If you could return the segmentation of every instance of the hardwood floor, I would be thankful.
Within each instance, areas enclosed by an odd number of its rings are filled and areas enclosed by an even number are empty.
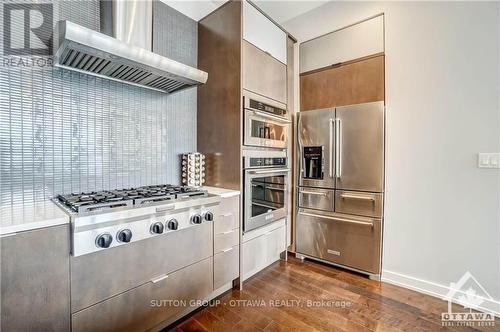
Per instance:
[[[242,291],[234,290],[219,297],[213,305],[203,308],[169,329],[180,332],[197,331],[435,331],[439,330],[446,331],[500,331],[500,322],[497,318],[495,326],[486,328],[456,327],[445,328],[441,326],[441,312],[447,311],[447,303],[439,299],[385,283],[370,280],[365,277],[343,270],[310,261],[303,262],[290,256],[288,262],[282,261],[277,262],[245,282]]]

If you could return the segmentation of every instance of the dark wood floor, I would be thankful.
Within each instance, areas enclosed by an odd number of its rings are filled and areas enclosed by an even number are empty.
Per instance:
[[[220,297],[218,305],[208,306],[196,312],[188,318],[171,329],[177,331],[333,331],[434,331],[438,330],[461,331],[474,331],[479,330],[500,331],[500,320],[496,321],[495,327],[481,328],[459,327],[445,328],[441,326],[441,312],[447,311],[447,303],[439,299],[388,284],[370,280],[362,276],[321,264],[309,261],[302,262],[290,256],[288,262],[279,261],[259,273],[244,283],[243,291],[233,290]],[[313,306],[310,301],[325,301],[313,303],[320,306]]]

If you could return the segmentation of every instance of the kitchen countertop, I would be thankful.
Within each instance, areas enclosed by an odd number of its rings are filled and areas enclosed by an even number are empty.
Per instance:
[[[240,191],[216,187],[207,186],[203,186],[202,189],[207,190],[211,194],[217,195],[221,197],[226,198],[235,196],[240,195]]]
[[[55,204],[49,200],[35,203],[9,205],[0,207],[0,235],[5,235],[19,232],[26,231],[59,225],[66,224],[70,222],[69,216]]]

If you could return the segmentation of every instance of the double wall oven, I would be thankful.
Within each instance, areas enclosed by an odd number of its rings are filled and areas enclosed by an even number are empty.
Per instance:
[[[253,93],[245,91],[243,100],[244,108],[244,144],[243,151],[244,173],[244,216],[243,231],[247,232],[286,217],[288,210],[288,199],[290,171],[288,167],[287,148],[291,122],[286,109],[286,105]]]

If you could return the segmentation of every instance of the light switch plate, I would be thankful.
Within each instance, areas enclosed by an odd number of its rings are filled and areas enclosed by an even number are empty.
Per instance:
[[[500,153],[479,153],[478,156],[478,167],[481,168],[500,168]]]

